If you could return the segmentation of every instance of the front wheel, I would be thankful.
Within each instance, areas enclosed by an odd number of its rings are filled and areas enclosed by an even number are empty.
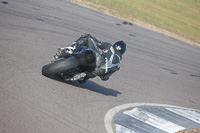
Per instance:
[[[45,76],[49,76],[57,74],[65,71],[70,70],[74,68],[78,67],[79,63],[78,59],[76,57],[72,56],[73,57],[69,57],[65,59],[49,64],[42,67],[42,74]]]

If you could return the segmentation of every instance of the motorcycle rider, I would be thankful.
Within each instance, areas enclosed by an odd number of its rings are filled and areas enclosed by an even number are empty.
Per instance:
[[[118,41],[116,42],[112,45],[106,42],[101,42],[99,41],[94,37],[88,34],[84,34],[86,35],[83,35],[78,39],[71,45],[68,47],[60,48],[58,49],[58,53],[62,54],[66,53],[70,53],[71,54],[82,46],[90,47],[89,48],[94,50],[95,48],[96,54],[101,58],[97,58],[96,64],[96,68],[95,69],[91,71],[87,71],[80,73],[74,75],[70,80],[73,81],[78,80],[79,83],[85,83],[89,78],[93,78],[97,76],[98,76],[104,81],[108,80],[111,75],[115,72],[120,69],[120,62],[122,58],[122,56],[126,50],[126,45],[124,41]],[[66,78],[64,77],[63,77],[64,79]]]

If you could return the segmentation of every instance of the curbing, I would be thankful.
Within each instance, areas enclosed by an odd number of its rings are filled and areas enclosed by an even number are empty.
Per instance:
[[[115,115],[116,115],[121,112],[125,110],[129,110],[127,109],[143,106],[148,106],[163,107],[175,108],[180,109],[190,110],[193,111],[200,112],[200,110],[199,110],[188,108],[178,106],[170,105],[163,104],[151,103],[127,103],[129,104],[120,105],[115,107],[111,109],[106,113],[104,121],[107,132],[108,133],[114,133],[113,128],[114,130],[113,118],[114,120]]]

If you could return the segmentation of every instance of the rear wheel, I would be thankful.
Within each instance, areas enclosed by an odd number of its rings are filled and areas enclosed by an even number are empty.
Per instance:
[[[49,76],[57,74],[65,71],[70,70],[77,67],[79,64],[78,59],[76,57],[72,56],[73,57],[69,57],[67,58],[53,63],[43,66],[42,70],[42,74],[45,76]]]

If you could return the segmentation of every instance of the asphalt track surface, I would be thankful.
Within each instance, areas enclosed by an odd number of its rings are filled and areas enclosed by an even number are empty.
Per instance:
[[[122,20],[76,4],[66,0],[11,0],[7,1],[1,1],[0,6],[0,105],[0,133],[7,133],[13,132],[18,133],[28,132],[29,133],[53,133],[57,132],[80,133],[105,133],[104,117],[109,109],[122,104],[131,103],[157,103],[174,105],[197,109],[200,109],[200,48],[158,33],[146,29]],[[84,33],[90,33],[98,39],[112,43],[120,39],[124,40],[127,44],[128,48],[121,63],[121,69],[112,76],[109,81],[105,82],[101,81],[98,77],[89,81],[85,85],[80,85],[76,82],[66,82],[56,77],[52,78],[47,78],[40,74],[42,66],[49,63],[52,56],[58,47],[66,46],[71,43]]]

